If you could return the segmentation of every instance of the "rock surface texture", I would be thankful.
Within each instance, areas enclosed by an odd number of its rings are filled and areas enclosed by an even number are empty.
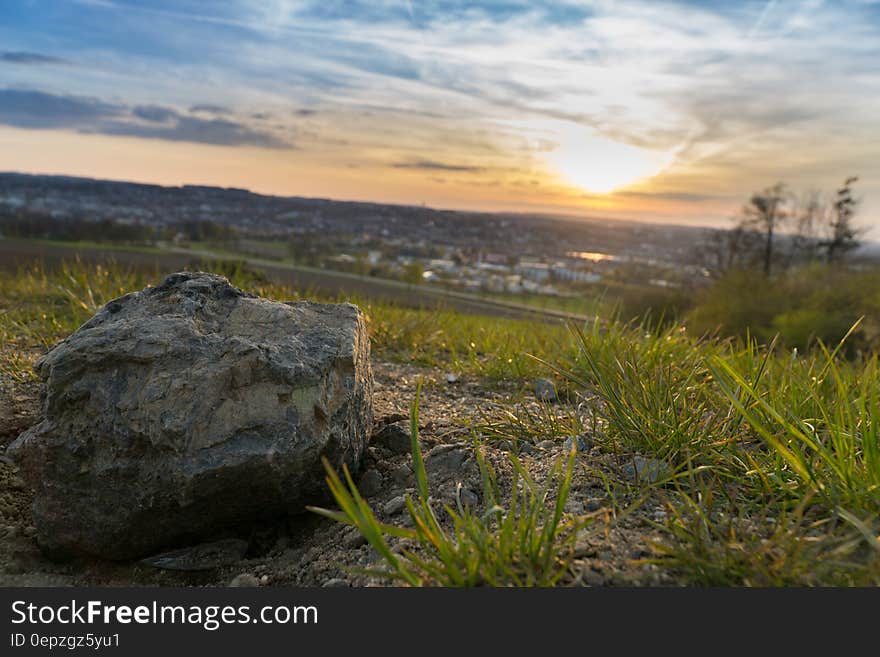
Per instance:
[[[63,555],[85,554],[114,559],[140,557],[168,547],[210,538],[226,528],[266,517],[301,511],[305,504],[325,500],[322,455],[337,467],[358,468],[370,433],[372,380],[366,324],[358,308],[350,304],[278,303],[244,293],[219,276],[199,272],[173,274],[159,285],[111,301],[71,336],[51,349],[36,365],[47,386],[42,421],[21,435],[9,448],[35,492],[33,513],[39,544],[48,552]]]

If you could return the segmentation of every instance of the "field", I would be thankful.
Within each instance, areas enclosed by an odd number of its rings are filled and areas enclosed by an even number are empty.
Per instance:
[[[458,585],[880,585],[880,378],[876,356],[844,360],[845,341],[798,352],[750,340],[697,337],[676,323],[659,326],[613,320],[568,323],[465,314],[453,309],[417,309],[390,302],[346,296],[367,313],[375,365],[382,381],[379,420],[410,414],[411,455],[404,457],[415,473],[404,510],[389,514],[378,494],[360,496],[356,477],[329,475],[334,502],[314,516],[309,541],[337,539],[334,526],[353,525],[352,553],[372,555],[366,564],[340,552],[338,556],[352,582]],[[0,418],[0,442],[8,443],[33,415],[40,385],[30,367],[40,353],[73,331],[109,299],[157,282],[155,269],[68,261],[51,267],[33,264],[0,273],[0,390],[7,415]],[[299,299],[306,291],[275,282],[248,267],[214,264],[242,289],[274,299]],[[475,471],[467,483],[474,501],[464,502],[453,472],[437,476],[439,448],[465,450]],[[5,524],[23,523],[19,492],[3,491]],[[535,400],[533,381],[540,376],[555,381],[557,401]],[[274,583],[320,583],[314,574],[285,575],[268,567]],[[128,573],[123,581],[157,581]],[[379,463],[375,466],[382,474],[399,465]]]

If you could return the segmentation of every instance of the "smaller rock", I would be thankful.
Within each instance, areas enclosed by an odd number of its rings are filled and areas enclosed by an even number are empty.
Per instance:
[[[231,587],[239,588],[256,587],[260,587],[260,580],[252,574],[248,573],[242,573],[233,578],[229,585]]]
[[[268,584],[269,582],[269,576],[264,574],[260,578],[260,584],[264,586]]]
[[[413,481],[414,473],[411,466],[407,464],[405,464],[394,470],[391,476],[395,484],[405,487]]]
[[[557,443],[552,440],[542,440],[534,446],[541,450],[550,451],[556,448]]]
[[[652,483],[668,478],[671,474],[671,468],[666,462],[651,458],[646,458],[636,454],[631,461],[623,466],[623,473],[625,477],[631,480]]]
[[[454,384],[458,382],[459,378],[456,374],[452,373],[447,373],[446,376],[446,382],[449,384]]]
[[[570,436],[563,442],[563,449],[566,454],[570,452],[573,446],[576,452],[587,452],[593,447],[592,442],[586,433],[575,436]]]
[[[322,585],[322,587],[329,588],[348,587],[350,586],[349,582],[344,579],[340,578],[333,578],[325,581]]]
[[[357,484],[358,490],[363,497],[368,498],[372,497],[379,493],[382,489],[382,476],[374,469],[369,469],[362,475]]]
[[[442,476],[459,472],[463,465],[470,455],[470,451],[457,445],[439,445],[430,451],[425,457],[425,468],[430,473]]]
[[[479,496],[470,489],[458,487],[457,492],[457,496],[460,503],[463,508],[467,508],[474,509],[479,503]]]
[[[387,449],[394,454],[406,454],[410,453],[411,447],[411,440],[409,431],[399,424],[387,424],[372,436],[371,442]]]
[[[384,513],[389,516],[397,515],[403,511],[406,506],[406,504],[404,496],[396,496],[386,503],[383,508]]]
[[[238,539],[223,539],[159,554],[141,560],[140,563],[159,569],[185,571],[204,571],[234,564],[243,558],[248,548],[248,542]]]
[[[603,586],[605,583],[605,577],[591,568],[585,567],[581,573],[581,580],[585,586],[596,587]]]
[[[584,512],[584,506],[582,502],[571,498],[566,501],[565,508],[564,508],[567,513],[575,515],[582,515]]]
[[[384,416],[378,417],[375,422],[380,425],[386,425],[408,420],[409,416],[403,413],[399,413],[395,412]]]
[[[534,390],[536,398],[540,401],[551,402],[555,402],[557,399],[557,394],[554,382],[546,378],[537,378],[534,383]]]
[[[358,548],[367,543],[367,540],[359,530],[353,529],[346,534],[343,539],[343,543],[347,548],[354,549]]]

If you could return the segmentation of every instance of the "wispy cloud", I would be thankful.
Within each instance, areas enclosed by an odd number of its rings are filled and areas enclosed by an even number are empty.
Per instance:
[[[417,160],[409,162],[398,162],[391,165],[393,168],[402,169],[411,169],[431,171],[462,172],[467,172],[471,173],[484,171],[486,167],[468,165],[454,164],[430,160]]]
[[[19,51],[13,52],[0,52],[0,62],[12,64],[31,65],[60,65],[69,64],[68,60],[54,56],[39,53]]]
[[[106,102],[95,98],[70,95],[56,95],[38,91],[17,89],[0,89],[0,124],[29,129],[72,129],[80,132],[229,146],[254,146],[268,148],[291,148],[291,144],[269,132],[254,129],[241,122],[216,118],[206,119],[196,116],[182,114],[170,107],[151,105],[129,107],[123,104]]]

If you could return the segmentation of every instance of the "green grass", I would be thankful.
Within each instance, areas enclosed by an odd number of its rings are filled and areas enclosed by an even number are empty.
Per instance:
[[[366,314],[374,354],[388,360],[411,363],[497,380],[522,379],[541,375],[545,369],[527,354],[536,350],[543,358],[559,358],[573,347],[562,324],[533,323],[526,320],[498,319],[462,314],[440,307],[432,309],[412,309],[384,302],[348,297],[318,298],[325,301],[350,301],[359,305]],[[116,264],[96,265],[70,261],[51,269],[37,264],[9,273],[0,273],[0,339],[20,357],[0,359],[0,371],[17,380],[33,376],[29,368],[38,350],[44,350],[73,332],[109,300],[160,281],[158,272]],[[260,272],[239,262],[214,260],[202,263],[201,267],[224,275],[241,288],[264,297],[280,300],[317,297],[313,293],[273,283]]]
[[[514,382],[512,396],[501,399],[473,422],[474,449],[483,477],[483,510],[437,507],[427,487],[416,440],[411,454],[419,477],[418,490],[407,505],[408,528],[380,524],[347,474],[327,473],[339,509],[326,514],[358,527],[385,561],[383,574],[409,584],[547,584],[567,582],[577,519],[561,513],[573,476],[587,475],[603,482],[615,517],[638,514],[647,502],[665,508],[665,519],[649,520],[661,540],[645,540],[651,562],[673,574],[677,583],[703,585],[878,585],[880,581],[880,369],[876,354],[847,359],[847,342],[801,351],[785,349],[776,341],[696,336],[678,324],[627,323],[613,320],[568,329],[557,325],[465,315],[446,310],[415,310],[355,299],[367,314],[374,357],[471,375],[487,385]],[[156,272],[72,262],[52,271],[36,265],[0,278],[0,374],[18,382],[32,380],[31,366],[38,353],[68,335],[110,299],[159,281]],[[485,450],[502,442],[557,440],[591,430],[603,458],[565,460],[545,479],[528,470],[529,459],[504,461],[505,478],[496,477]],[[239,263],[206,263],[249,291],[274,299],[296,299],[303,293],[278,285]],[[636,454],[665,461],[673,475],[662,482],[625,482],[614,463],[629,463]],[[530,403],[514,392],[536,376],[556,375],[563,403],[553,406]]]
[[[483,484],[482,512],[463,505],[459,497],[456,510],[446,505],[439,509],[431,496],[418,438],[418,412],[420,385],[411,410],[411,449],[417,484],[417,496],[406,495],[406,506],[410,528],[381,524],[358,491],[348,470],[344,470],[343,479],[325,462],[328,485],[340,511],[311,507],[313,511],[334,520],[355,526],[385,561],[386,567],[367,572],[414,586],[550,586],[560,583],[568,574],[577,531],[590,522],[591,518],[574,518],[563,512],[570,489],[575,456],[571,453],[565,463],[556,462],[549,483],[539,487],[516,457],[510,457],[513,475],[509,498],[505,503],[494,471],[476,442],[474,448]],[[408,546],[395,553],[388,542],[391,537],[403,540]]]
[[[762,348],[753,341],[695,339],[679,327],[657,329],[612,323],[605,330],[573,331],[582,353],[562,370],[574,383],[594,391],[605,410],[608,444],[621,453],[639,453],[665,460],[673,468],[676,494],[667,496],[669,522],[665,529],[670,542],[660,550],[689,582],[720,584],[806,584],[880,584],[880,457],[880,380],[876,355],[858,363],[841,359],[843,344],[802,354],[781,351],[773,344]],[[771,568],[767,560],[782,560]]]

